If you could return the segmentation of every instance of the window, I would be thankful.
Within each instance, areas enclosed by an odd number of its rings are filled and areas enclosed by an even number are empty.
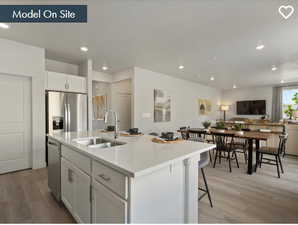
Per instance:
[[[292,99],[294,95],[294,94],[298,92],[298,86],[296,87],[284,88],[282,94],[282,106],[283,118],[288,118],[286,114],[283,112],[287,109],[288,105],[293,105],[295,104]],[[297,106],[294,106],[294,110],[296,107]]]

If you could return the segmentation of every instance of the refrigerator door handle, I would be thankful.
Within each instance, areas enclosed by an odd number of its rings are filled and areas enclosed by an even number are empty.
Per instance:
[[[70,133],[71,119],[70,106],[70,104],[68,104],[68,130]]]
[[[64,110],[65,123],[64,126],[65,128],[64,129],[66,133],[68,130],[68,111],[67,106],[65,103],[64,108],[65,112]]]

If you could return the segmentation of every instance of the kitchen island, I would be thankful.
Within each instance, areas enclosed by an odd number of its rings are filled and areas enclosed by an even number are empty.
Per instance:
[[[114,142],[112,134],[95,131],[90,132],[70,132],[53,135],[49,135],[49,141],[54,141],[61,146],[61,191],[62,201],[78,222],[91,223],[198,223],[198,163],[201,153],[214,149],[214,145],[204,143],[185,141],[174,143],[152,143],[153,136],[146,135],[133,137],[121,136]],[[91,138],[109,139],[115,146],[106,148],[85,145]]]

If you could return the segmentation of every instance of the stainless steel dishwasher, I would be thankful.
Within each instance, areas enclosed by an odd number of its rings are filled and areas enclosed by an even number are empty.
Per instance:
[[[48,138],[48,143],[47,141],[48,149],[48,186],[53,195],[56,199],[57,201],[61,201],[61,147],[60,143],[50,138]]]

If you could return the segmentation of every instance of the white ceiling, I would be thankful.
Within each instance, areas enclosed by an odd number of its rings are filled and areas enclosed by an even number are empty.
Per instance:
[[[298,0],[292,0],[90,0],[86,1],[66,0],[0,1],[1,4],[88,4],[88,24],[12,24],[9,30],[0,30],[0,38],[5,38],[46,48],[46,53],[48,58],[74,63],[78,63],[89,57],[93,60],[94,69],[99,70],[104,63],[110,68],[109,73],[133,66],[138,66],[159,72],[229,90],[235,83],[238,88],[250,86],[279,84],[282,79],[288,82],[298,82]],[[297,9],[289,20],[282,19],[278,12],[278,7],[283,4],[291,4]],[[79,46],[88,46],[88,53],[83,53],[79,50]],[[261,51],[256,51],[255,46],[261,43],[266,47]],[[279,69],[273,72],[271,69],[272,65],[276,65]],[[183,72],[177,68],[180,64],[185,66]],[[210,76],[214,76],[216,81],[210,81]]]

